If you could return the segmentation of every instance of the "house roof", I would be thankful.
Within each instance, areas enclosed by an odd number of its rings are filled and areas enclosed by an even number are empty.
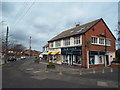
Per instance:
[[[47,44],[42,47],[48,47],[48,44]]]
[[[72,35],[82,34],[86,32],[88,30],[93,26],[96,24],[98,23],[96,22],[99,22],[102,18],[95,20],[91,22],[78,26],[65,31],[64,31],[56,36],[54,37],[50,40],[48,42],[61,39],[67,37],[74,36]]]

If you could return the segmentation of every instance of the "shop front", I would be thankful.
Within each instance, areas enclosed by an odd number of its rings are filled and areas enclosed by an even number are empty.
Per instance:
[[[59,63],[61,59],[60,51],[53,51],[51,54],[53,64],[54,63]]]
[[[106,57],[105,52],[99,51],[89,51],[89,67],[100,66],[104,66],[106,63]]]
[[[61,48],[62,59],[62,63],[64,63],[70,65],[81,65],[82,63],[82,52],[81,54],[82,47],[81,46],[77,46],[75,47],[67,47]]]

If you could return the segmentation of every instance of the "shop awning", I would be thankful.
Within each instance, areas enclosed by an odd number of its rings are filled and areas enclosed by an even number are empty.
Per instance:
[[[40,54],[45,55],[48,54],[46,53],[48,52],[44,52]]]
[[[60,51],[56,51],[54,52],[50,54],[60,54]]]
[[[53,53],[50,51],[46,53],[47,55]]]

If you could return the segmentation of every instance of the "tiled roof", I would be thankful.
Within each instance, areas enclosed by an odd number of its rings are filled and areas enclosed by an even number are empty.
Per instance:
[[[48,47],[48,44],[47,44],[42,47]]]
[[[68,30],[64,31],[56,36],[54,37],[50,40],[48,41],[52,41],[56,40],[67,37],[74,35],[81,34],[87,31],[88,30],[100,20],[102,20],[100,19],[102,18],[98,19],[94,21],[81,25]]]

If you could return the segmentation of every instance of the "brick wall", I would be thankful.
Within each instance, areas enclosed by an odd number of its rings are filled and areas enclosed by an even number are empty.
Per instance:
[[[106,47],[107,51],[113,52],[117,51],[115,49],[115,39],[106,26],[102,20],[100,20],[97,24],[88,31],[83,35],[82,36],[82,58],[83,66],[87,67],[88,60],[87,59],[87,53],[86,55],[87,51],[91,50],[89,51],[105,51],[105,47],[106,46],[97,45],[93,45],[92,43],[90,47],[86,46],[86,44],[87,46],[86,41],[88,41],[88,40],[92,42],[92,37],[91,39],[92,36],[103,37],[99,35],[105,32],[103,31],[106,30],[106,37],[107,39],[111,39],[111,46],[108,46],[107,49]]]

